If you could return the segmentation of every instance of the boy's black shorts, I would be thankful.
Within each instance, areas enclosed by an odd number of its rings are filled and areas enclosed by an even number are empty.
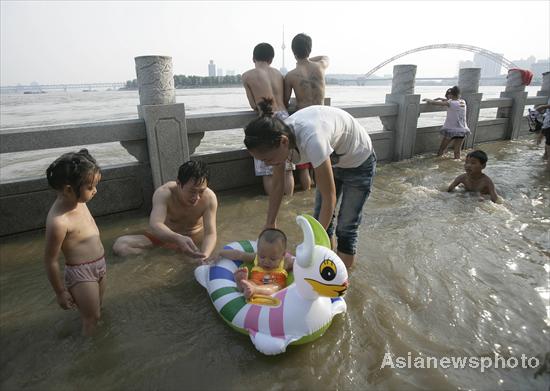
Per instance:
[[[548,128],[543,128],[542,131],[543,136],[544,134],[545,139],[545,143],[546,145],[550,145],[550,127]]]

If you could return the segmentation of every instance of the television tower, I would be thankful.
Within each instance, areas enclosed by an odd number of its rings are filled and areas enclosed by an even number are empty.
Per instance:
[[[282,41],[282,47],[281,45],[282,51],[282,66],[280,69],[281,74],[284,76],[288,72],[285,66],[285,49],[286,47],[284,41],[284,26],[283,24]]]

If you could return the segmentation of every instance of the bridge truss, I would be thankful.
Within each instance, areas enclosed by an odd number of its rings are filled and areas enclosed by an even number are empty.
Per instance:
[[[497,53],[476,46],[461,44],[448,43],[444,44],[436,44],[428,45],[409,50],[396,55],[385,61],[373,68],[364,75],[368,78],[381,68],[397,59],[412,53],[428,50],[437,49],[455,49],[464,50],[480,54],[500,64],[507,69],[517,67],[514,63]]]

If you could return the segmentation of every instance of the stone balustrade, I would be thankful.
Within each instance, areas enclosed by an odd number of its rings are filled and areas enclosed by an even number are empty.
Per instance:
[[[208,163],[211,173],[210,185],[216,192],[260,184],[259,178],[254,176],[253,161],[245,149],[205,155],[193,155],[205,132],[241,128],[256,116],[253,111],[186,115],[184,103],[175,103],[171,58],[164,56],[145,56],[135,58],[140,98],[137,119],[72,125],[39,127],[20,129],[4,129],[0,135],[0,153],[7,153],[113,142],[119,142],[137,161],[110,167],[102,167],[103,176],[100,186],[102,197],[97,197],[90,202],[92,213],[97,216],[132,210],[150,211],[153,190],[165,181],[174,179],[180,164],[189,159],[203,160]],[[391,94],[386,95],[385,103],[356,106],[341,107],[357,118],[380,117],[384,130],[369,133],[380,161],[395,161],[409,158],[416,154],[437,151],[440,125],[418,128],[418,116],[422,113],[445,111],[443,107],[420,103],[420,95],[414,93],[416,65],[395,65]],[[479,143],[504,139],[512,139],[528,133],[528,127],[523,117],[525,106],[547,103],[550,92],[550,72],[544,73],[542,87],[535,97],[528,97],[516,71],[510,71],[507,85],[499,98],[483,100],[479,91],[479,68],[468,68],[460,70],[458,84],[468,105],[468,125],[472,131],[466,142],[466,147],[470,148]],[[0,183],[0,213],[2,220],[0,236],[42,228],[50,205],[55,197],[43,176]],[[479,110],[497,107],[496,119],[479,121]]]

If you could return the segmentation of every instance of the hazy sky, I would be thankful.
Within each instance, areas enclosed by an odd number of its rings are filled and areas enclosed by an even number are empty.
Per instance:
[[[514,60],[534,55],[538,59],[550,57],[550,1],[356,1],[352,2],[336,1],[222,1],[218,2],[168,1],[0,1],[1,24],[0,85],[28,84],[34,80],[42,84],[123,81],[135,78],[135,55],[172,55],[175,74],[207,75],[207,64],[212,58],[219,68],[240,73],[252,67],[252,49],[258,42],[270,42],[276,49],[274,66],[281,67],[282,26],[285,26],[286,68],[293,69],[294,61],[289,42],[296,33],[305,32],[313,38],[313,55],[326,54],[332,59],[328,73],[364,73],[392,56],[413,48],[436,43],[457,43],[473,45],[503,54],[507,59]],[[380,70],[378,74],[389,74],[396,63],[418,64],[417,76],[451,76],[457,73],[458,61],[472,59],[473,53],[457,50],[439,49],[416,53],[402,58]]]

